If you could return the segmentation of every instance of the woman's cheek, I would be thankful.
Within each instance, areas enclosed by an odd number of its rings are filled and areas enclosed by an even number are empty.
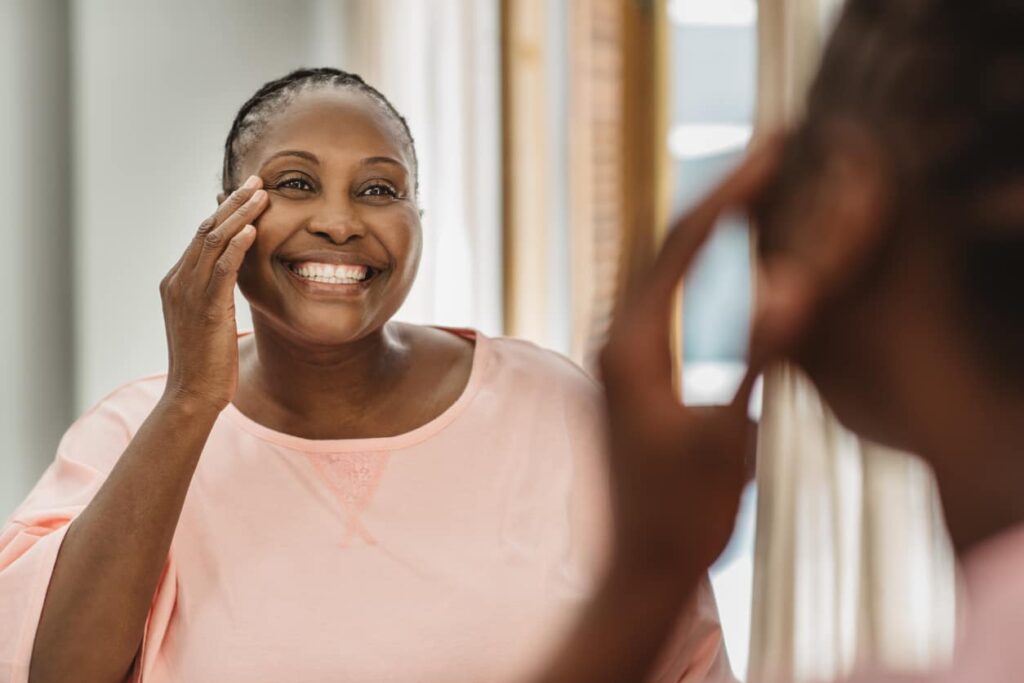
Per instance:
[[[256,227],[256,240],[247,252],[240,267],[238,282],[243,294],[256,293],[261,289],[260,283],[265,280],[269,282],[273,277],[273,256],[287,232],[281,222],[273,220],[274,216],[267,215],[272,210],[268,208],[255,223]]]
[[[405,270],[413,277],[417,271],[422,252],[422,227],[417,212],[408,207],[404,207],[403,212],[396,222],[396,229],[389,231],[394,242],[386,247],[399,261],[404,262]]]

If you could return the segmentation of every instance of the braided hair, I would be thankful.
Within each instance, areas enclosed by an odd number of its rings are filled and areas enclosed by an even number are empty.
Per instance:
[[[1024,0],[848,0],[809,94],[804,119],[788,149],[782,175],[799,176],[805,181],[821,170],[829,155],[830,124],[840,119],[859,122],[876,137],[886,154],[896,200],[894,220],[942,246],[949,272],[957,286],[961,317],[1000,378],[1024,387],[1024,243]]]
[[[249,151],[274,115],[284,109],[300,94],[320,89],[333,88],[351,89],[366,95],[386,113],[398,126],[401,136],[412,161],[415,185],[418,192],[418,163],[413,136],[407,122],[384,95],[357,75],[334,68],[323,67],[297,69],[283,77],[264,84],[238,111],[225,142],[222,178],[222,188],[227,194],[237,187],[238,161]]]

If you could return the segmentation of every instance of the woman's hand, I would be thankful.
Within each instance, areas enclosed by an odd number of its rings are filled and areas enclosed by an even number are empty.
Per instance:
[[[259,177],[253,176],[219,205],[215,213],[203,222],[181,258],[162,280],[160,286],[169,352],[169,369],[165,397],[199,403],[199,407],[221,411],[232,399],[238,383],[238,351],[234,293],[238,272],[246,253],[255,241],[256,229],[253,223],[267,205],[267,195]]]
[[[695,209],[676,223],[652,269],[646,274],[615,321],[600,359],[608,410],[610,451],[616,532],[616,569],[699,577],[723,550],[733,531],[740,498],[749,477],[755,430],[747,415],[748,400],[761,367],[779,349],[776,321],[755,321],[749,370],[731,405],[698,409],[681,405],[674,390],[670,346],[670,314],[676,287],[723,211],[747,208],[763,189],[776,167],[779,143],[772,141],[750,156],[744,165]]]
[[[610,682],[647,680],[654,662],[674,627],[678,627],[680,612],[732,535],[740,497],[749,477],[754,428],[747,418],[748,400],[761,366],[787,349],[794,327],[792,287],[779,287],[779,273],[773,273],[767,306],[759,292],[758,313],[753,326],[749,370],[730,406],[694,409],[680,404],[673,387],[670,339],[671,310],[677,285],[720,216],[726,210],[747,208],[759,197],[777,167],[779,141],[774,138],[748,157],[744,165],[672,229],[653,267],[640,278],[613,324],[601,361],[608,413],[609,449],[615,539],[612,560],[605,577],[562,649],[536,683]]]

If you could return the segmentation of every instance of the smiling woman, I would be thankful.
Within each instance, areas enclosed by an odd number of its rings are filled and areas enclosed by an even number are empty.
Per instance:
[[[582,605],[604,566],[609,532],[608,493],[603,466],[602,405],[595,383],[564,358],[528,343],[467,330],[406,325],[391,321],[414,282],[422,247],[416,156],[409,128],[384,97],[355,76],[331,69],[301,70],[264,86],[240,111],[227,139],[220,207],[202,225],[161,286],[170,360],[167,373],[130,382],[110,394],[69,429],[49,470],[0,533],[0,681],[65,681],[70,670],[78,681],[368,681],[525,681]],[[706,585],[678,616],[676,636],[664,654],[656,679],[675,682],[730,678],[713,601]],[[233,295],[236,282],[252,310],[253,333],[237,333]]]

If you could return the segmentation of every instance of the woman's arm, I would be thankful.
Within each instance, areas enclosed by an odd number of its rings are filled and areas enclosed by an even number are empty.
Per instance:
[[[254,177],[225,201],[201,226],[186,251],[160,284],[169,349],[169,369],[165,394],[138,431],[96,495],[69,528],[55,563],[36,632],[29,671],[29,683],[67,682],[70,671],[82,683],[121,683],[128,675],[141,643],[147,616],[195,468],[218,414],[231,400],[238,382],[238,349],[233,294],[239,268],[256,235],[251,223],[267,204],[259,178]]]
[[[193,473],[217,413],[194,401],[163,399],[146,420],[91,503],[69,527],[55,565],[36,634],[30,669],[30,683],[68,680],[68,672],[76,672],[75,679],[84,682],[124,681],[140,646],[145,622]]]

